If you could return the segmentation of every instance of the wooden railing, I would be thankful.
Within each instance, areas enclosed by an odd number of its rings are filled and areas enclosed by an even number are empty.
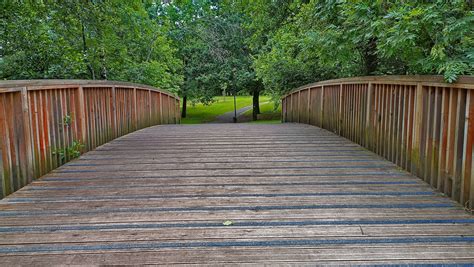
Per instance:
[[[474,171],[473,156],[474,134],[474,77],[466,76],[460,78],[456,84],[446,84],[440,76],[378,76],[341,79],[319,82],[298,88],[282,98],[282,121],[287,122],[296,122],[310,124],[329,130],[355,142],[380,155],[418,176],[438,190],[448,195],[466,207],[474,208]]]
[[[179,98],[173,94],[148,86],[130,83],[107,81],[59,80],[31,80],[29,81],[0,81],[0,198],[4,197],[54,169],[75,157],[80,153],[91,150],[116,138],[139,129],[153,125],[180,123]]]

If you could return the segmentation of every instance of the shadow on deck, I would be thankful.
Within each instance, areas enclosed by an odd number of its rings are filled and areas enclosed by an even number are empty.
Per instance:
[[[298,124],[267,125],[231,124],[208,124],[191,126],[173,125],[151,127],[126,135],[98,148],[67,164],[0,201],[0,260],[2,265],[99,264],[144,264],[201,263],[205,264],[270,263],[373,264],[396,263],[472,263],[474,259],[474,217],[464,212],[460,205],[436,192],[428,185],[390,162],[343,138],[320,128]],[[232,221],[232,225],[224,226],[223,221]]]

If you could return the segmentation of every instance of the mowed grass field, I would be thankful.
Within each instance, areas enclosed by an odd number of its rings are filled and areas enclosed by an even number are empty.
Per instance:
[[[244,113],[239,119],[240,122],[258,123],[263,124],[281,123],[281,105],[280,103],[275,111],[275,103],[269,99],[267,103],[263,103],[267,101],[261,101],[260,108],[260,112],[262,113],[257,116],[258,120],[256,121],[252,121],[252,114],[253,110],[252,109]]]
[[[234,110],[234,104],[232,96],[223,97],[219,96],[214,98],[215,101],[211,105],[206,105],[199,103],[193,106],[188,102],[187,110],[187,114],[186,118],[182,118],[181,124],[196,124],[213,122],[217,116],[221,115],[227,112],[230,112]],[[252,96],[237,96],[236,100],[237,104],[237,109],[252,105]],[[260,103],[268,102],[270,103],[265,104],[261,104],[260,107],[262,112],[269,109],[269,106],[273,107],[273,102],[270,102],[270,96],[260,96]],[[243,116],[242,121],[250,121],[251,119],[252,110],[246,112]],[[250,114],[250,120],[247,119],[247,114]],[[279,121],[279,117],[275,120]]]

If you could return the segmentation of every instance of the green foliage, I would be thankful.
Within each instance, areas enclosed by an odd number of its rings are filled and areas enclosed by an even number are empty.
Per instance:
[[[474,60],[472,56],[474,52],[474,13],[466,1],[436,1],[425,3],[409,3],[402,5],[392,5],[379,25],[379,53],[385,58],[391,58],[398,59],[406,68],[406,73],[429,74],[435,73],[442,74],[448,82],[454,82],[461,74],[474,74]]]
[[[183,74],[184,82],[179,93],[191,100],[197,100],[207,104],[211,103],[214,96],[219,95],[225,92],[233,94],[254,86],[255,75],[252,65],[252,60],[246,42],[247,33],[242,26],[246,18],[241,5],[236,1],[219,1],[205,0],[200,1],[184,0],[180,1],[172,1],[168,4],[161,7],[162,20],[164,24],[170,25],[170,36],[178,50],[178,57],[182,59],[184,66]]]
[[[71,144],[63,148],[57,148],[52,152],[54,156],[55,155],[59,156],[60,161],[62,162],[66,162],[70,160],[74,159],[80,156],[81,154],[82,149],[84,148],[84,144],[77,140],[73,140]]]
[[[79,4],[69,1],[50,2],[34,1],[27,2],[3,1],[0,6],[3,10],[0,25],[0,79],[67,78],[122,80],[148,84],[177,92],[182,80],[180,73],[182,66],[181,61],[175,57],[175,51],[167,34],[168,28],[158,24],[148,13],[144,3],[137,1],[84,1]]]
[[[389,74],[443,74],[447,82],[454,82],[459,75],[474,74],[474,16],[472,4],[468,1],[457,0],[453,1],[408,1],[362,0],[358,1],[342,0],[295,0],[291,1],[257,1],[256,6],[247,8],[247,12],[252,15],[252,20],[247,27],[253,32],[248,40],[256,54],[254,63],[258,77],[263,81],[266,88],[279,95],[300,85],[314,81],[340,77]],[[262,32],[268,33],[263,37]]]
[[[223,222],[223,225],[226,226],[230,226],[234,225],[234,222],[230,220],[227,220]]]
[[[67,127],[69,127],[71,125],[72,121],[72,116],[68,114],[64,116],[63,121],[63,125]]]
[[[447,82],[454,82],[461,75],[474,74],[474,19],[473,2],[464,0],[433,0],[429,1],[381,0],[212,0],[126,1],[113,0],[109,1],[82,1],[80,5],[72,1],[4,1],[0,3],[3,12],[0,18],[0,79],[64,78],[105,79],[129,81],[153,85],[176,92],[192,101],[211,103],[214,96],[244,91],[258,94],[265,89],[277,96],[305,83],[339,77],[391,74],[443,74]]]

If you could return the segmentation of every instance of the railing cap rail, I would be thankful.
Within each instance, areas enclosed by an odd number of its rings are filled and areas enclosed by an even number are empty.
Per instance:
[[[142,89],[146,89],[166,94],[175,98],[179,98],[177,95],[165,90],[161,89],[151,86],[147,85],[128,82],[108,80],[90,80],[68,79],[37,79],[33,80],[8,80],[0,81],[0,93],[4,92],[13,91],[10,89],[25,87],[29,90],[35,90],[43,88],[50,88],[54,86],[68,87],[81,86],[85,86],[89,87],[100,86],[102,87],[107,86],[113,86],[120,87],[120,86],[137,88]]]
[[[295,92],[309,88],[321,86],[344,84],[353,83],[396,83],[408,85],[411,85],[419,83],[430,85],[438,86],[442,85],[452,87],[459,87],[465,85],[469,85],[467,89],[474,89],[474,76],[460,76],[455,83],[446,83],[443,76],[439,75],[382,75],[380,76],[369,76],[353,77],[336,79],[321,81],[304,85],[297,88],[282,96],[282,99]]]

